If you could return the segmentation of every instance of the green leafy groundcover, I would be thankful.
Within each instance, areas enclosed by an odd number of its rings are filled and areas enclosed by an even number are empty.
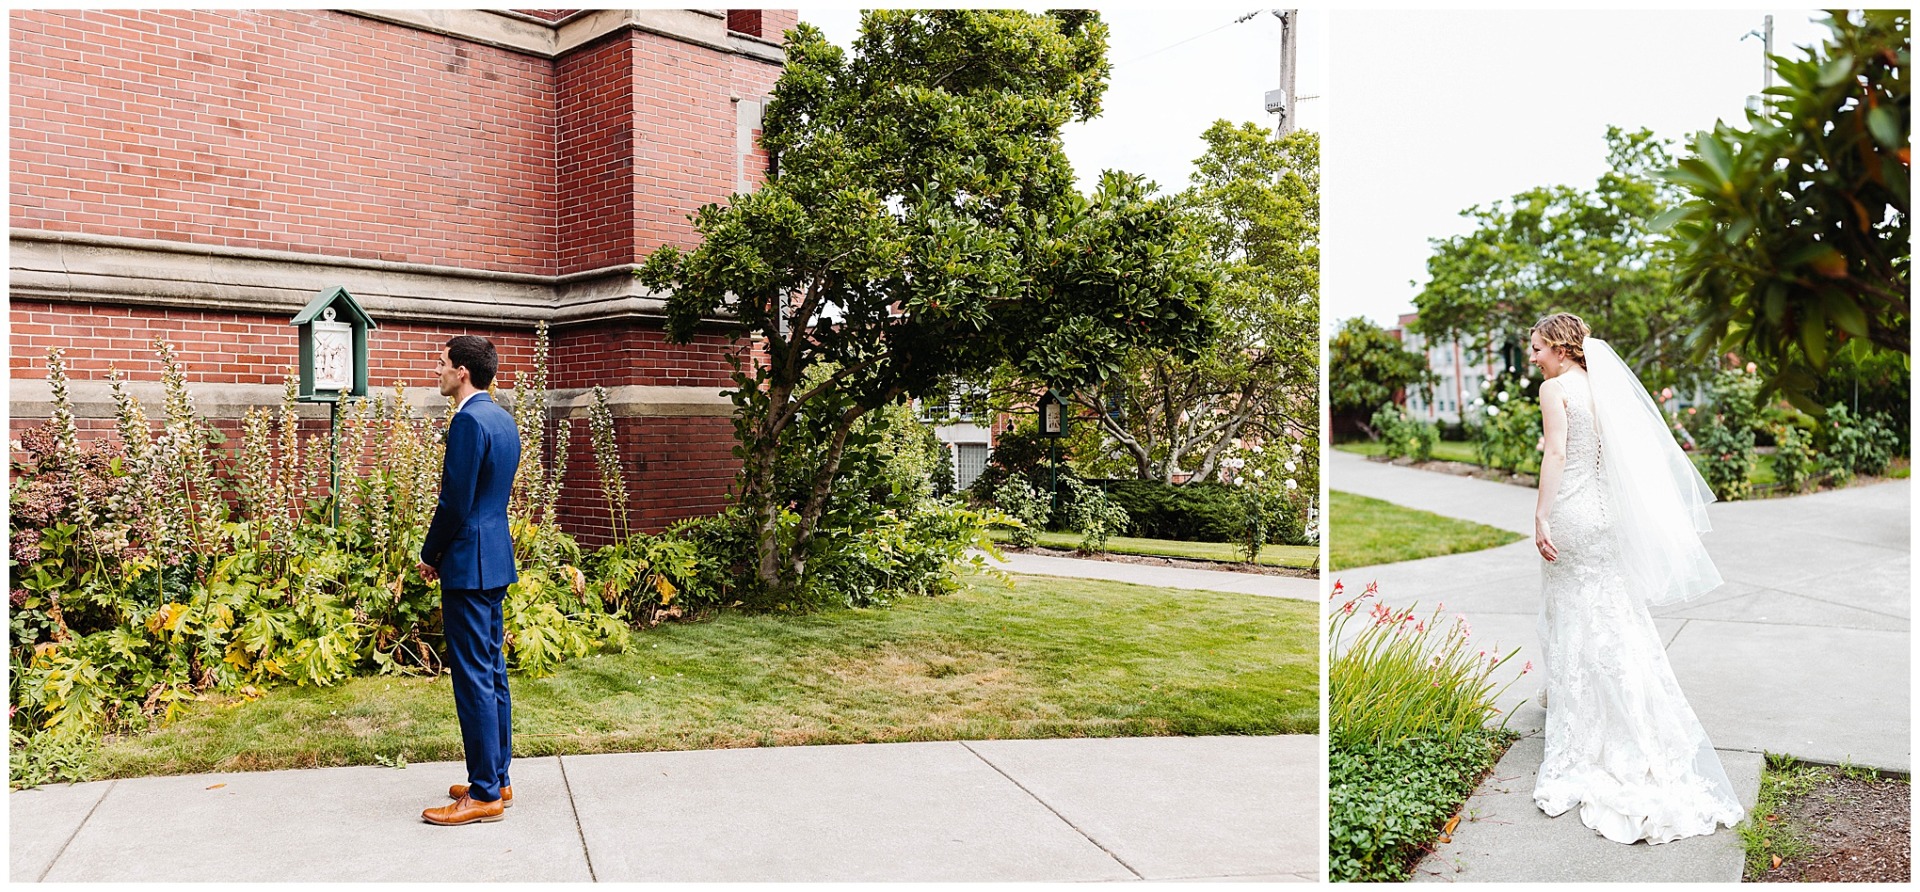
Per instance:
[[[1384,744],[1346,744],[1336,740],[1329,750],[1329,849],[1330,879],[1335,882],[1396,882],[1408,880],[1414,861],[1432,846],[1447,819],[1452,816],[1518,735],[1506,730],[1487,729],[1455,739],[1410,739]]]

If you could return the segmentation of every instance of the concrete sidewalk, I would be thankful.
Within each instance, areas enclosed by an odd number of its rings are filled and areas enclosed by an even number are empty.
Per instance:
[[[1694,601],[1653,611],[1679,682],[1738,784],[1757,784],[1757,775],[1735,767],[1766,752],[1901,771],[1910,771],[1910,482],[1893,481],[1797,497],[1714,504],[1708,508],[1714,530],[1703,538],[1727,584]],[[1468,616],[1477,638],[1504,652],[1520,647],[1515,665],[1536,658],[1541,562],[1531,542],[1532,489],[1386,465],[1335,451],[1329,461],[1331,487],[1516,531],[1530,539],[1493,549],[1339,572],[1350,592],[1378,580],[1381,598],[1396,606],[1413,602]],[[1594,860],[1580,853],[1594,836],[1576,820],[1548,820],[1530,805],[1531,775],[1539,759],[1524,739],[1468,806],[1490,816],[1484,823],[1465,820],[1454,844],[1429,857],[1420,872],[1460,880],[1502,878],[1510,865],[1536,879],[1540,870],[1615,866],[1619,874],[1582,874],[1579,879],[1642,879],[1646,855]],[[1537,706],[1538,681],[1528,678],[1508,689],[1499,705],[1513,712],[1508,726],[1531,735],[1543,728],[1545,712]],[[1738,847],[1718,859],[1718,878],[1738,880]],[[1502,784],[1519,787],[1518,798],[1501,799]]]
[[[1337,449],[1328,449],[1323,473],[1330,489],[1360,495],[1455,518],[1467,520],[1532,537],[1532,521],[1537,490],[1529,488],[1372,461],[1363,456]]]
[[[1544,753],[1544,739],[1537,733],[1517,742],[1462,808],[1463,819],[1449,843],[1441,843],[1415,867],[1412,882],[1574,882],[1604,880],[1643,882],[1739,882],[1745,855],[1739,834],[1723,827],[1712,835],[1692,837],[1656,846],[1641,844],[1626,846],[1607,840],[1581,824],[1577,809],[1550,819],[1534,805],[1531,792]],[[1763,757],[1755,753],[1720,751],[1721,760],[1744,805],[1749,811],[1757,800]]]
[[[995,562],[988,556],[989,563],[1007,572],[1117,581],[1157,587],[1206,590],[1317,601],[1320,597],[1320,580],[1239,572],[1178,568],[1117,561],[1105,561],[1005,552],[1005,562]]]
[[[10,881],[947,881],[1318,880],[1321,839],[1319,736],[1067,739],[817,746],[531,758],[514,761],[515,803],[501,822],[448,828],[423,824],[418,811],[444,802],[446,785],[465,778],[459,763],[123,779],[10,793]]]

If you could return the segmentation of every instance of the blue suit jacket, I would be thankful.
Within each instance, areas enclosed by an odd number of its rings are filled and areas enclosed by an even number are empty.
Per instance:
[[[437,507],[421,551],[421,560],[437,570],[443,589],[493,589],[518,581],[507,514],[508,501],[522,450],[514,418],[482,392],[473,396],[454,417],[447,433],[443,478]]]

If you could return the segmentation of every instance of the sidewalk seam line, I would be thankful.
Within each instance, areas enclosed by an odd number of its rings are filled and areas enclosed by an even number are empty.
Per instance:
[[[1770,592],[1812,601],[1817,603],[1870,613],[1882,617],[1904,621],[1910,621],[1910,617],[1893,614],[1874,609],[1818,597],[1771,586],[1755,584],[1756,591],[1701,606],[1713,606],[1766,592]],[[1792,625],[1794,624],[1768,623],[1772,625]],[[1851,627],[1818,627],[1822,628],[1853,628]]]
[[[1683,624],[1663,643],[1663,651],[1670,651],[1680,634],[1693,622],[1693,618],[1681,618]]]
[[[597,874],[593,866],[589,847],[585,838],[577,807],[566,770],[563,756],[555,755],[556,761],[559,765],[570,808],[574,819],[577,834],[581,842],[583,854],[589,871],[590,882],[598,883]]]
[[[72,842],[91,819],[100,805],[117,785],[119,779],[114,779],[107,787],[89,810],[87,814],[65,841],[36,880],[36,882],[44,882]]]
[[[1131,873],[1136,879],[1145,880],[1144,876],[1113,851],[1093,837],[1039,796],[971,746],[965,741],[959,741],[961,746],[1048,810],[1064,823]]]

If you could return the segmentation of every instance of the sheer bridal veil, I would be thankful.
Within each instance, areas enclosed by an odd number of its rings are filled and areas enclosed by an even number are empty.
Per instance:
[[[1607,493],[1625,576],[1652,605],[1664,605],[1690,599],[1720,586],[1723,581],[1699,538],[1711,529],[1705,506],[1716,498],[1674,439],[1667,422],[1633,372],[1606,341],[1589,337],[1583,340],[1596,424],[1603,455]]]

